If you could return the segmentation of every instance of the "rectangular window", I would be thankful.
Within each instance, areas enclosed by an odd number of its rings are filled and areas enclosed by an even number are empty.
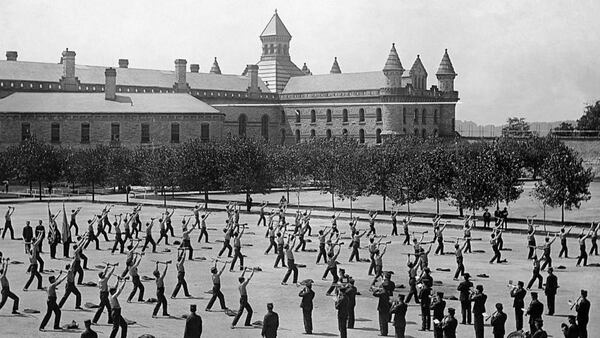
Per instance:
[[[178,123],[172,123],[171,126],[171,143],[179,143],[180,141],[180,127]]]
[[[207,142],[210,140],[210,136],[209,132],[210,132],[209,128],[209,124],[201,124],[200,137],[201,141],[203,142]]]
[[[89,144],[90,142],[90,124],[88,123],[82,123],[81,126],[81,143],[84,144]]]
[[[146,123],[142,123],[141,126],[141,143],[150,143],[150,125]]]
[[[30,138],[31,136],[31,131],[30,124],[28,123],[22,123],[22,129],[21,133],[22,137],[22,141],[24,141]]]
[[[118,123],[112,123],[111,126],[111,142],[120,142],[120,124]]]
[[[51,138],[51,143],[59,143],[60,141],[60,124],[58,123],[52,123],[51,126]]]

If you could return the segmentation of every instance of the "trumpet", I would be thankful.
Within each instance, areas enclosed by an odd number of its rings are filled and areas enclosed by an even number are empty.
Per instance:
[[[570,306],[570,310],[572,310],[578,303],[581,298],[581,296],[580,296],[575,300],[577,301],[573,302],[570,300],[569,299],[568,303]]]
[[[488,315],[485,313],[484,312],[485,321],[487,321],[491,319],[493,317],[499,312],[497,311],[495,311],[492,315]]]

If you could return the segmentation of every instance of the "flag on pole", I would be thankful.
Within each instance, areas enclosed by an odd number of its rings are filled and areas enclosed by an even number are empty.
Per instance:
[[[62,239],[63,243],[67,243],[71,241],[71,233],[69,227],[69,223],[67,217],[64,202],[63,204],[63,215],[62,234]]]

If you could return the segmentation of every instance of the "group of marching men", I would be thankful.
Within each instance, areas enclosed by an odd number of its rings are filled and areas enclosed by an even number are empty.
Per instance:
[[[76,309],[81,309],[81,295],[76,286],[82,284],[88,260],[83,251],[94,241],[97,251],[101,234],[108,242],[107,230],[115,235],[112,252],[126,253],[125,267],[113,287],[108,285],[117,265],[108,263],[98,275],[100,304],[91,324],[96,324],[106,308],[109,324],[113,324],[112,337],[121,329],[121,336],[126,337],[128,325],[122,316],[118,298],[129,277],[134,287],[126,301],[131,302],[138,292],[138,302],[143,302],[144,288],[137,269],[149,244],[154,252],[163,238],[168,246],[169,235],[174,236],[171,218],[174,212],[167,209],[158,219],[161,235],[156,242],[152,236],[152,229],[157,218],[152,218],[146,223],[144,245],[139,237],[142,227],[140,216],[141,205],[136,206],[131,213],[114,215],[114,222],[110,223],[109,216],[112,206],[107,205],[88,224],[88,230],[80,236],[76,217],[82,208],[72,210],[69,222],[64,208],[53,214],[48,203],[48,240],[51,258],[55,258],[57,245],[63,242],[64,256],[69,257],[71,229],[75,228],[76,242],[73,247],[73,259],[58,276],[49,277],[47,311],[39,329],[43,331],[52,314],[55,314],[54,329],[60,330],[60,309],[72,293],[76,298]],[[388,335],[388,321],[393,323],[396,337],[404,337],[407,306],[412,297],[421,306],[422,330],[431,330],[431,311],[433,311],[434,337],[455,337],[458,323],[453,307],[444,314],[445,304],[443,293],[433,293],[433,280],[428,264],[428,257],[433,244],[437,243],[435,254],[444,255],[444,232],[446,224],[442,225],[440,216],[432,218],[433,240],[424,243],[426,231],[417,236],[409,230],[410,217],[402,219],[404,244],[413,244],[415,254],[408,254],[408,294],[394,296],[395,283],[391,280],[393,272],[383,270],[383,257],[391,241],[381,242],[386,236],[376,234],[375,221],[378,214],[372,211],[369,215],[369,230],[357,230],[358,216],[349,221],[351,252],[349,262],[360,261],[359,249],[367,249],[370,254],[368,275],[375,275],[370,290],[377,299],[381,335]],[[298,284],[298,268],[293,253],[306,250],[307,237],[313,235],[310,223],[311,211],[297,211],[292,225],[286,221],[287,203],[283,201],[278,209],[266,212],[267,203],[260,205],[258,225],[268,227],[265,236],[270,240],[265,255],[273,248],[277,256],[274,265],[288,268],[280,284],[285,285],[291,275],[294,284]],[[337,266],[337,260],[344,242],[337,225],[340,213],[331,216],[331,224],[318,231],[319,245],[316,264],[322,259],[326,267],[322,279],[331,274],[333,280],[325,295],[331,296],[335,290],[335,306],[337,310],[340,335],[345,338],[347,328],[354,328],[354,311],[357,291],[353,279]],[[241,273],[239,280],[240,306],[232,323],[232,329],[237,324],[244,310],[248,311],[244,325],[250,326],[253,311],[248,302],[247,286],[254,274],[254,269],[245,267],[241,239],[248,224],[239,224],[240,208],[235,202],[225,206],[228,216],[224,230],[223,246],[218,255],[220,258],[227,250],[227,257],[232,259],[219,268],[217,258],[211,270],[213,284],[212,297],[205,310],[209,312],[218,298],[222,309],[227,311],[219,277],[227,266],[232,272],[238,260]],[[463,253],[471,253],[471,232],[476,222],[469,217],[464,221],[463,238],[457,238],[454,244],[457,268],[453,279],[465,278],[458,286],[463,324],[470,324],[473,315],[476,338],[483,337],[486,295],[481,284],[474,288],[464,266]],[[526,289],[530,289],[535,280],[539,280],[538,287],[542,289],[542,277],[539,271],[549,267],[545,290],[548,302],[548,315],[554,315],[554,298],[559,283],[553,272],[550,248],[556,238],[560,238],[561,250],[559,257],[568,256],[567,237],[572,229],[563,227],[551,238],[547,232],[543,246],[537,246],[535,240],[536,224],[528,218],[528,259],[533,260],[533,275]],[[176,262],[178,281],[171,297],[175,298],[182,287],[186,297],[190,297],[185,279],[184,260],[194,260],[190,234],[197,228],[200,232],[198,243],[203,239],[208,243],[206,220],[210,214],[197,205],[182,219],[182,239]],[[44,270],[44,262],[40,256],[46,234],[42,220],[33,230],[28,220],[23,230],[23,238],[30,263],[28,270],[30,277],[22,291],[27,291],[33,280],[37,278],[37,288],[43,290],[41,274]],[[577,312],[563,328],[565,337],[587,337],[587,324],[590,305],[586,291],[582,289],[580,298],[573,304]],[[163,316],[168,316],[164,279],[171,261],[157,262],[154,274],[157,302],[153,312],[155,317],[161,308]],[[531,292],[532,301],[526,312],[529,316],[529,333],[531,337],[545,337],[542,320],[543,306],[539,301],[536,292]],[[312,279],[301,282],[304,287],[300,294],[306,334],[312,333]],[[583,230],[579,236],[580,255],[577,264],[587,265],[586,239],[591,236],[592,246],[590,253],[598,254],[597,235],[600,225],[593,224],[588,231]],[[516,330],[523,328],[524,301],[526,292],[523,281],[518,283],[509,294],[514,300]],[[7,275],[9,259],[3,257],[0,275],[2,290],[1,309],[9,297],[14,300],[13,313],[18,314],[18,297],[10,291]],[[492,228],[489,241],[495,255],[490,262],[507,262],[501,259],[503,222],[499,221]],[[504,337],[506,316],[502,304],[498,302],[495,313],[487,318],[493,327],[494,337]],[[11,219],[15,207],[9,207],[5,217],[3,236],[9,231],[14,239]],[[264,321],[263,332],[268,336],[276,334],[277,326]],[[398,236],[397,212],[391,212],[392,236]],[[57,304],[56,287],[66,280],[65,294]],[[63,215],[62,236],[56,220],[62,211]],[[361,247],[361,238],[367,235],[369,244]],[[276,317],[271,303],[268,314],[272,318]],[[539,260],[536,252],[539,248],[544,253]]]

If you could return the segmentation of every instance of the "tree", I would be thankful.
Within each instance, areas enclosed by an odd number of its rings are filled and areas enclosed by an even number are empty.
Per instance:
[[[265,193],[271,188],[272,182],[272,178],[268,163],[267,148],[267,144],[261,141],[250,138],[228,138],[222,142],[223,150],[223,157],[221,181],[226,188],[231,192],[235,193],[240,192],[245,192],[247,196],[251,193]]]
[[[525,120],[525,118],[512,117],[507,120],[507,125],[502,127],[502,137],[529,137],[534,135],[530,130],[529,122],[528,124]]]
[[[422,156],[425,164],[424,169],[425,182],[424,193],[427,198],[435,199],[436,203],[436,214],[439,214],[439,201],[448,198],[452,183],[452,180],[455,173],[452,164],[452,153],[448,147],[447,141],[437,138],[431,138],[426,141]]]
[[[332,185],[334,194],[338,196],[343,200],[350,199],[350,213],[352,218],[352,211],[353,202],[359,197],[365,194],[370,177],[369,167],[366,162],[367,154],[372,149],[359,145],[356,140],[348,139],[341,139],[332,143],[333,147],[332,152],[337,165],[337,173],[333,176]]]
[[[519,150],[521,147],[522,142],[511,139],[500,139],[492,145],[492,150],[494,159],[495,171],[495,181],[498,186],[498,201],[502,201],[507,204],[518,199],[523,191],[522,184],[520,180],[524,161]]]
[[[95,187],[104,183],[107,177],[107,163],[109,148],[105,146],[99,145],[94,148],[89,148],[80,150],[74,153],[72,163],[69,164],[73,167],[69,169],[76,173],[76,180],[82,184],[90,184],[92,191],[92,202],[95,202]]]
[[[272,146],[268,154],[269,160],[270,170],[273,176],[273,184],[286,188],[287,200],[290,201],[289,192],[293,189],[298,191],[298,208],[299,206],[299,191],[308,176],[307,163],[309,163],[308,159],[311,155],[303,144],[296,144],[288,146]]]
[[[422,152],[423,142],[423,138],[412,137],[406,137],[398,138],[391,142],[395,142],[394,149],[396,149],[394,171],[394,173],[391,179],[390,198],[398,205],[402,205],[407,204],[407,210],[410,215],[410,204],[425,199],[425,194],[427,177],[426,176],[425,163]]]
[[[584,169],[582,161],[573,150],[561,143],[557,147],[553,149],[542,168],[540,177],[541,181],[537,182],[533,194],[546,205],[553,207],[561,207],[561,221],[564,222],[564,209],[570,210],[574,207],[579,208],[582,201],[586,201],[590,199],[591,195],[589,189],[589,185],[593,179],[593,174],[591,168]]]
[[[368,180],[365,194],[370,195],[374,194],[382,196],[383,202],[383,211],[386,212],[386,200],[390,195],[392,180],[394,173],[396,152],[394,148],[395,143],[387,141],[378,147],[371,147],[365,152],[363,161],[367,164]]]
[[[223,151],[219,143],[211,142],[203,142],[197,139],[192,139],[182,144],[178,149],[176,153],[177,160],[176,173],[177,183],[182,189],[199,191],[200,193],[204,192],[205,207],[208,207],[209,190],[215,190],[220,188],[220,176],[224,169],[222,166],[223,160]]]
[[[553,135],[560,136],[571,136],[573,133],[574,127],[571,123],[563,121],[557,127],[553,128],[552,133]]]
[[[16,175],[14,166],[12,164],[13,162],[10,157],[10,153],[6,151],[2,152],[0,152],[0,183],[12,180]]]
[[[109,149],[107,160],[107,177],[106,181],[114,188],[115,186],[120,191],[126,193],[126,202],[129,203],[129,194],[128,187],[142,181],[142,173],[140,169],[140,162],[134,151],[125,147],[114,147]]]
[[[166,207],[166,201],[165,188],[168,186],[173,186],[175,181],[175,176],[174,171],[176,166],[175,159],[175,149],[169,145],[157,148],[142,148],[138,149],[136,155],[141,165],[144,181],[148,185],[154,187],[155,191],[159,189],[163,197],[163,202]]]
[[[520,156],[523,160],[523,169],[527,170],[531,173],[533,180],[537,179],[546,159],[552,150],[561,145],[560,141],[556,137],[547,136],[545,137],[535,137],[528,139],[521,143],[519,148]]]
[[[596,101],[595,104],[586,106],[583,116],[577,121],[577,129],[583,131],[596,131],[592,136],[598,136],[600,132],[600,101]]]

